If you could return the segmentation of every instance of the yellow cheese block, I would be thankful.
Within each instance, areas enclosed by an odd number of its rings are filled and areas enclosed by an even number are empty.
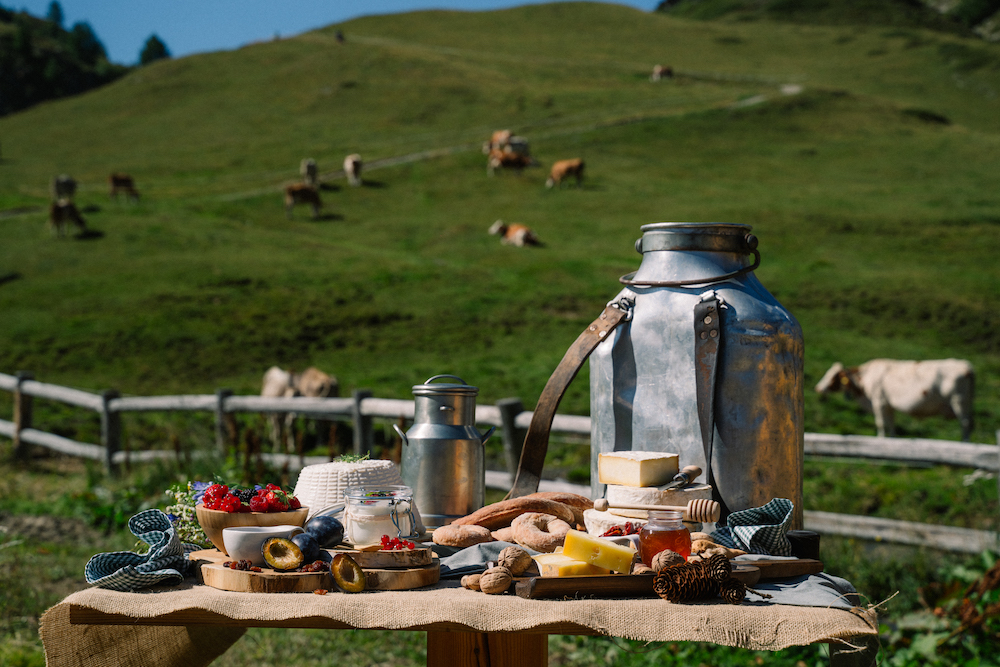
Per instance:
[[[617,451],[598,454],[598,474],[600,483],[637,487],[650,487],[668,484],[678,472],[679,455],[671,453],[640,451]]]
[[[563,554],[571,558],[621,573],[627,574],[631,572],[631,567],[636,551],[628,547],[616,544],[606,539],[575,530],[570,530],[567,534],[563,549]]]
[[[576,576],[585,575],[609,575],[611,570],[570,558],[562,553],[547,553],[533,556],[542,577]]]

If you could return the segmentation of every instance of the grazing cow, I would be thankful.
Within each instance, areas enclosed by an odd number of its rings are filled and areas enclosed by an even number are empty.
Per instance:
[[[56,236],[61,237],[65,235],[65,227],[67,223],[72,222],[78,227],[81,233],[86,232],[86,224],[74,203],[66,199],[61,199],[51,204],[49,214],[49,224],[52,231]]]
[[[300,166],[300,173],[303,183],[313,186],[318,185],[318,169],[316,161],[312,158],[302,159]]]
[[[546,187],[551,188],[557,185],[561,188],[563,180],[575,176],[577,187],[581,187],[582,183],[585,165],[582,159],[574,158],[575,159],[562,160],[554,163],[551,169],[549,177],[546,182]]]
[[[313,219],[318,218],[320,209],[322,205],[317,189],[314,186],[302,183],[297,183],[286,186],[284,200],[287,218],[292,219],[293,207],[297,204],[309,204],[312,209],[312,215]]]
[[[490,153],[488,159],[487,171],[488,175],[493,176],[497,168],[509,168],[514,170],[519,173],[525,168],[531,166],[537,166],[538,162],[529,155],[507,151],[503,151],[494,149]]]
[[[650,79],[650,81],[656,82],[664,78],[672,78],[674,74],[671,66],[664,67],[658,64],[654,66]]]
[[[501,238],[501,243],[518,247],[523,247],[527,245],[538,246],[541,244],[535,232],[523,224],[515,223],[508,225],[498,218],[490,227],[488,231],[490,235],[499,235]]]
[[[483,153],[488,156],[492,150],[504,150],[508,144],[512,136],[512,132],[509,130],[498,130],[492,133],[490,140],[483,145]]]
[[[362,180],[361,176],[363,163],[360,154],[352,154],[345,157],[343,168],[349,182],[349,184],[356,187],[362,185]]]
[[[119,192],[124,192],[128,200],[138,201],[139,195],[134,185],[134,180],[130,175],[122,173],[113,173],[109,175],[110,197],[117,200]]]
[[[915,361],[875,359],[854,368],[847,368],[836,362],[815,387],[816,391],[824,394],[842,389],[848,397],[855,398],[863,408],[874,413],[878,436],[894,435],[894,410],[918,417],[939,416],[959,419],[962,430],[962,440],[969,441],[973,427],[974,369],[968,361],[955,359]]]
[[[50,193],[54,201],[64,200],[71,201],[75,194],[77,187],[77,183],[70,175],[62,174],[53,178],[50,185]]]
[[[286,398],[300,396],[316,398],[340,396],[338,379],[312,367],[299,374],[287,371],[273,365],[263,376],[261,396],[273,398],[280,397]],[[270,435],[275,448],[280,450],[283,439],[287,439],[287,448],[290,453],[295,450],[294,436],[292,427],[296,415],[292,412],[283,416],[277,413],[269,415]]]

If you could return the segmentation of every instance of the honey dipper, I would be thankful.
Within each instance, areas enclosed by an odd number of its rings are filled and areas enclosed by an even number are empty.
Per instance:
[[[612,505],[607,500],[602,498],[594,501],[594,509],[598,511],[606,511],[611,508],[653,511],[677,511],[684,512],[683,520],[691,522],[717,522],[721,514],[721,506],[717,501],[706,499],[691,499],[686,506],[629,504],[619,503]]]

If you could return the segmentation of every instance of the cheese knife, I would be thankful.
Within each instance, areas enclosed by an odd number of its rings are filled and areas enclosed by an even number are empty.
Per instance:
[[[685,466],[679,473],[675,475],[672,481],[663,487],[666,490],[680,488],[690,484],[703,472],[699,466]]]

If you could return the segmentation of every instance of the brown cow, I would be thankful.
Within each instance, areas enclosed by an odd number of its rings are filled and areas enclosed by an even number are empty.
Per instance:
[[[499,219],[492,224],[488,231],[492,235],[499,235],[501,238],[501,243],[518,247],[523,247],[527,245],[539,246],[541,244],[535,232],[523,224],[515,223],[508,225]]]
[[[339,383],[337,378],[312,367],[301,373],[296,373],[273,366],[263,375],[261,397],[305,397],[318,398],[339,396]],[[288,452],[295,451],[295,440],[292,427],[296,416],[294,412],[283,415],[277,414],[269,414],[270,435],[275,449],[280,449],[283,440],[287,441]]]
[[[537,166],[538,162],[529,155],[493,149],[489,152],[487,171],[489,176],[493,176],[497,168],[508,168],[513,169],[519,173],[525,168],[531,166]]]
[[[551,169],[549,177],[546,182],[546,187],[551,188],[557,185],[561,187],[563,180],[570,177],[576,177],[577,187],[581,187],[582,183],[585,164],[582,159],[577,158],[573,159],[563,160],[554,163]]]
[[[312,208],[312,216],[315,220],[319,214],[319,210],[322,205],[320,199],[317,189],[313,186],[302,183],[296,183],[286,186],[285,191],[284,202],[288,219],[292,219],[292,213],[294,205],[299,204],[309,204]]]
[[[504,150],[507,146],[512,136],[511,130],[499,130],[492,133],[490,140],[483,145],[483,153],[489,155],[492,150]]]
[[[671,66],[667,66],[665,67],[658,64],[654,66],[653,71],[649,79],[654,82],[659,81],[664,78],[672,78],[674,74]]]
[[[49,214],[49,224],[52,231],[56,236],[61,237],[65,235],[65,227],[68,222],[74,223],[79,229],[81,233],[86,232],[86,224],[79,212],[74,203],[66,199],[61,199],[51,204]]]
[[[110,197],[117,200],[120,191],[124,192],[128,200],[138,201],[139,195],[135,188],[133,179],[130,175],[123,173],[112,173],[109,177]]]

